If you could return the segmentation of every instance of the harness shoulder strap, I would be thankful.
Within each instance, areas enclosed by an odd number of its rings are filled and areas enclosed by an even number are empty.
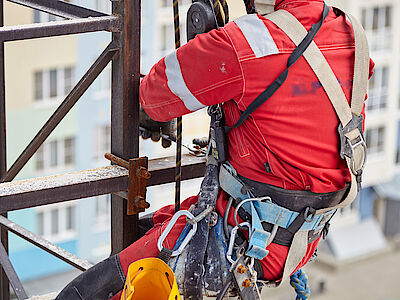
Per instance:
[[[360,175],[364,164],[366,151],[365,143],[363,138],[360,118],[367,87],[369,62],[368,44],[362,28],[359,22],[349,14],[348,16],[353,26],[355,41],[355,56],[353,86],[351,105],[350,107],[343,91],[327,61],[313,40],[310,45],[303,54],[303,55],[318,78],[327,94],[333,106],[340,121],[339,134],[344,137],[345,141],[350,148],[351,153],[342,153],[345,146],[341,145],[341,156],[345,159],[351,175],[351,187],[345,199],[337,206],[325,209],[318,210],[316,214],[321,214],[333,209],[341,208],[350,204],[355,198],[357,194],[357,184],[356,175]],[[285,10],[279,10],[265,17],[284,31],[293,42],[298,45],[307,33],[305,29],[302,25],[295,17]],[[307,238],[304,232],[298,231],[295,235],[286,260],[282,281],[286,279],[297,266],[301,260],[307,248]]]
[[[325,209],[318,210],[317,213],[323,213],[329,210],[345,207],[351,203],[355,198],[357,194],[357,181],[356,176],[360,174],[364,165],[366,151],[365,142],[362,133],[362,119],[361,112],[366,93],[368,78],[369,59],[368,44],[362,28],[359,22],[353,17],[348,15],[353,27],[355,39],[355,57],[354,70],[353,89],[351,103],[351,107],[349,107],[346,97],[329,64],[313,40],[310,45],[303,54],[304,57],[316,75],[328,96],[333,106],[340,121],[339,134],[343,135],[345,144],[341,148],[347,147],[349,151],[340,154],[346,160],[351,176],[351,185],[350,190],[346,198],[337,206]],[[286,10],[279,10],[265,17],[285,32],[292,41],[297,45],[299,44],[307,32],[300,22]]]

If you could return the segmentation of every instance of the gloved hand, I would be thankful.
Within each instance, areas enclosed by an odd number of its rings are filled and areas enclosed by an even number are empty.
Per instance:
[[[143,139],[151,138],[153,142],[158,142],[161,137],[162,141],[162,145],[165,149],[171,146],[171,141],[176,141],[176,124],[175,119],[167,122],[160,122],[152,120],[140,106],[139,119],[139,126],[145,130],[140,130],[140,133]]]

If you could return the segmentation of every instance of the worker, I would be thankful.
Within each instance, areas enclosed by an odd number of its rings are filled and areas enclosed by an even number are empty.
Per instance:
[[[338,116],[323,85],[305,58],[301,56],[289,70],[286,81],[240,125],[230,130],[227,136],[229,165],[237,174],[244,187],[256,197],[269,196],[273,203],[294,212],[302,213],[307,208],[318,210],[336,206],[345,199],[350,190],[351,174],[345,160],[339,154]],[[250,13],[218,29],[200,35],[156,63],[140,85],[140,104],[151,119],[166,123],[175,118],[212,105],[223,104],[226,126],[233,127],[247,107],[277,79],[287,67],[289,58],[297,46],[286,33],[267,17],[271,10],[285,10],[295,17],[308,31],[321,20],[325,8],[323,0],[244,0],[247,9]],[[59,294],[58,299],[118,299],[118,293],[123,287],[129,264],[145,257],[157,257],[160,251],[157,246],[158,239],[174,213],[174,207],[170,205],[160,209],[148,220],[152,227],[137,241],[119,253],[98,264],[76,278]],[[355,52],[353,26],[339,9],[329,8],[321,27],[313,40],[329,64],[349,104],[352,97]],[[267,247],[268,255],[259,261],[258,276],[270,281],[278,281],[282,278],[285,264],[294,234],[286,228],[279,227],[273,240]],[[324,225],[324,230],[309,230],[307,248],[293,272],[307,263],[315,252],[322,234],[328,228]],[[215,209],[221,217],[228,213],[228,224],[235,226],[234,214],[236,203],[226,212],[229,196],[226,191],[220,191]],[[172,249],[186,224],[186,218],[179,218],[163,244]],[[181,203],[181,210],[187,210],[196,203],[198,196],[192,196]],[[248,211],[239,208],[239,221],[248,220]],[[372,75],[374,63],[368,60],[367,77]],[[263,230],[271,232],[274,224],[263,222]],[[154,132],[167,123],[160,124]],[[363,107],[361,116],[365,116]]]

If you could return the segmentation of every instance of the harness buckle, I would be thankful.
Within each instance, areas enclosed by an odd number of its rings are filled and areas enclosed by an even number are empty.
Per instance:
[[[366,159],[367,146],[364,138],[363,131],[363,115],[357,116],[353,114],[352,119],[343,129],[342,123],[339,123],[338,130],[340,141],[340,157],[345,160],[345,156],[351,159],[350,166],[349,166],[352,173],[357,176],[361,176],[362,171],[365,165]],[[356,166],[356,162],[354,158],[355,149],[362,146],[363,158],[361,166]],[[356,129],[358,129],[358,134],[351,139],[346,135]]]
[[[316,210],[311,207],[306,207],[306,209],[305,209],[303,214],[304,220],[305,222],[310,223],[312,222],[316,214]]]

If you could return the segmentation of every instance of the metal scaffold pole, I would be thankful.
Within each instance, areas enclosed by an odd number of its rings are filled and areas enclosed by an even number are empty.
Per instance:
[[[139,157],[139,94],[140,72],[140,39],[141,17],[141,0],[121,0],[112,2],[113,8],[113,14],[121,15],[121,21],[123,22],[122,31],[113,33],[113,40],[119,43],[121,47],[120,53],[114,57],[112,64],[112,101],[111,132],[111,147],[112,153],[126,160]],[[112,254],[117,253],[128,246],[138,238],[138,214],[127,216],[127,202],[119,196],[113,195],[111,207],[112,207],[112,233],[111,237],[112,241]]]
[[[6,117],[5,88],[5,80],[4,57],[4,42],[0,40],[0,178],[7,172],[6,149]],[[1,287],[0,296],[1,299],[9,299],[10,297],[9,281],[3,269],[2,268],[0,275],[0,289]],[[1,242],[3,245],[6,252],[8,253],[8,231],[2,228],[0,231]],[[0,0],[0,27],[4,27],[4,4],[3,0]],[[5,217],[7,217],[7,213],[1,214]]]

